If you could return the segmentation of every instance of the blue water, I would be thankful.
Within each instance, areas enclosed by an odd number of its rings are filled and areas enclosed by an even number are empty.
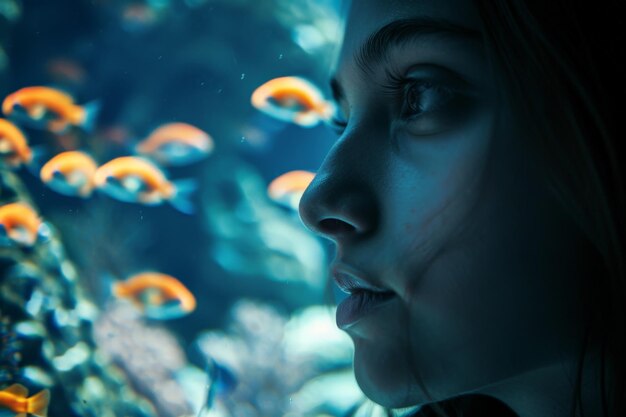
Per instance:
[[[315,171],[336,137],[323,123],[310,129],[276,120],[252,107],[249,97],[256,87],[273,78],[292,75],[307,78],[328,95],[326,83],[337,48],[342,20],[338,1],[240,0],[72,0],[38,1],[0,0],[0,98],[28,86],[46,86],[68,92],[79,106],[96,100],[101,106],[91,132],[75,126],[62,133],[18,123],[37,156],[31,167],[1,170],[4,177],[14,176],[25,192],[3,195],[2,204],[28,199],[53,231],[52,241],[30,248],[10,248],[3,252],[3,286],[27,280],[32,283],[17,288],[15,297],[1,300],[0,312],[6,319],[0,365],[3,369],[2,389],[15,382],[25,385],[31,393],[47,388],[51,393],[48,416],[89,415],[212,416],[343,416],[358,408],[363,399],[351,372],[351,341],[334,326],[334,313],[326,296],[326,267],[333,248],[304,229],[294,209],[281,206],[267,197],[266,188],[272,179],[291,170]],[[83,150],[101,164],[120,156],[133,155],[135,145],[157,127],[170,122],[187,122],[210,134],[216,147],[205,159],[182,166],[162,167],[169,179],[193,179],[198,186],[190,198],[196,212],[188,216],[167,203],[155,206],[119,201],[97,190],[88,199],[60,194],[43,183],[36,172],[46,160],[66,150]],[[142,315],[141,306],[111,294],[111,284],[143,271],[159,271],[176,277],[195,297],[196,307],[181,317],[159,320]],[[206,371],[212,360],[227,369],[227,382]],[[62,294],[54,288],[54,277],[65,277]]]

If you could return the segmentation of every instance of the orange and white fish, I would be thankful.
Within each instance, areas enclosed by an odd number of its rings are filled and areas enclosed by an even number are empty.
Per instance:
[[[170,123],[163,125],[156,129],[145,139],[139,143],[135,148],[136,152],[153,159],[157,162],[164,165],[186,165],[200,160],[209,155],[212,151],[214,147],[214,143],[211,137],[204,131],[192,125],[178,122],[180,123]]]
[[[268,196],[276,202],[292,209],[297,210],[301,198],[305,190],[314,178],[315,174],[309,171],[295,170],[286,173],[274,179],[268,186]]]
[[[321,91],[314,85],[305,79],[293,76],[275,78],[259,86],[253,93],[251,97],[251,102],[254,107],[271,116],[284,121],[295,123],[304,127],[313,127],[321,121],[329,120],[335,111],[332,102],[325,99]]]
[[[41,180],[48,186],[54,190],[62,194],[72,196],[77,196],[85,198],[90,196],[94,188],[94,176],[97,169],[97,164],[90,155],[80,151],[67,151],[56,155],[41,167],[40,176]]]
[[[50,398],[50,391],[45,389],[28,398],[28,389],[24,386],[20,384],[14,384],[0,391],[0,410],[4,409],[16,413],[14,417],[25,417],[29,414],[40,417],[46,417]]]
[[[0,117],[0,164],[12,168],[17,168],[23,164],[29,164],[32,160],[33,155],[25,137],[21,130],[11,122]]]
[[[192,214],[195,210],[188,196],[196,189],[195,181],[189,180],[169,181],[161,169],[146,159],[133,156],[125,156],[116,158],[99,167],[96,171],[94,177],[95,187],[112,197],[122,201],[152,205],[159,205],[166,201],[185,214]]]
[[[16,202],[7,204],[0,206],[0,244],[9,245],[15,245],[27,247],[33,246],[39,240],[44,240],[48,238],[50,232],[48,226],[43,223],[39,216],[32,207],[25,203]]]
[[[129,299],[142,311],[145,316],[156,319],[169,319],[181,317],[195,310],[196,306],[196,300],[192,293],[177,279],[172,276],[166,274],[155,272],[144,272],[132,276],[125,281],[113,283],[112,292],[116,297]]]
[[[99,108],[99,102],[95,101],[82,106],[76,105],[73,98],[68,94],[57,89],[43,86],[24,87],[6,97],[2,105],[2,110],[5,115],[27,124],[32,127],[46,129],[56,133],[65,132],[71,125],[81,127],[87,131],[92,131]]]

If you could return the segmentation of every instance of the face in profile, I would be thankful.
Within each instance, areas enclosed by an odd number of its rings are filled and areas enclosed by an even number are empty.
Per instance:
[[[301,201],[300,214],[307,226],[335,243],[337,252],[332,271],[340,285],[352,292],[353,303],[338,314],[338,325],[349,334],[355,344],[354,367],[358,383],[368,397],[385,406],[400,407],[449,398],[467,392],[488,392],[493,388],[519,381],[544,369],[565,368],[564,363],[575,360],[581,334],[585,240],[567,217],[538,171],[536,159],[520,131],[517,120],[505,117],[507,103],[496,99],[497,87],[482,38],[483,26],[471,0],[361,1],[352,2],[345,37],[332,84],[337,102],[340,134]],[[419,381],[428,389],[428,398]]]

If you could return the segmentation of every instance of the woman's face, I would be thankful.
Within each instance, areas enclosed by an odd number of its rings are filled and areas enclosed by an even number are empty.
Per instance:
[[[471,0],[424,0],[406,1],[354,0],[333,84],[336,98],[345,127],[301,200],[300,213],[307,226],[336,243],[337,253],[332,269],[340,280],[361,280],[391,293],[391,297],[368,312],[339,314],[338,323],[352,338],[355,345],[354,365],[357,381],[367,396],[384,406],[401,407],[428,402],[411,369],[420,376],[435,401],[467,392],[479,392],[515,377],[572,358],[580,338],[582,265],[585,242],[550,193],[544,180],[535,172],[534,159],[514,124],[502,117],[502,105],[495,102],[496,87],[481,36],[482,24]]]

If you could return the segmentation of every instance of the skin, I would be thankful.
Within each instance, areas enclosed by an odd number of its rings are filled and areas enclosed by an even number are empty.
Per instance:
[[[586,277],[590,274],[589,243],[569,219],[536,170],[536,159],[512,120],[507,120],[496,103],[494,78],[481,41],[433,34],[422,35],[400,45],[386,45],[386,60],[364,63],[355,58],[367,38],[384,26],[401,18],[441,18],[481,33],[483,26],[471,0],[361,1],[353,2],[335,75],[341,91],[337,105],[346,124],[302,198],[299,213],[307,227],[336,244],[336,263],[349,266],[368,282],[396,293],[394,298],[345,329],[355,344],[354,367],[359,386],[371,400],[388,407],[407,407],[446,399],[466,393],[483,393],[502,400],[521,416],[568,416],[573,381],[586,318]],[[407,94],[424,75],[453,88],[458,98],[428,112],[428,106],[406,115],[407,102],[437,100],[437,95]],[[585,366],[589,381],[582,391],[590,413],[597,411],[594,374],[595,362],[592,355]],[[412,87],[389,93],[389,70],[409,78]],[[430,395],[425,394],[411,368],[421,377]]]

